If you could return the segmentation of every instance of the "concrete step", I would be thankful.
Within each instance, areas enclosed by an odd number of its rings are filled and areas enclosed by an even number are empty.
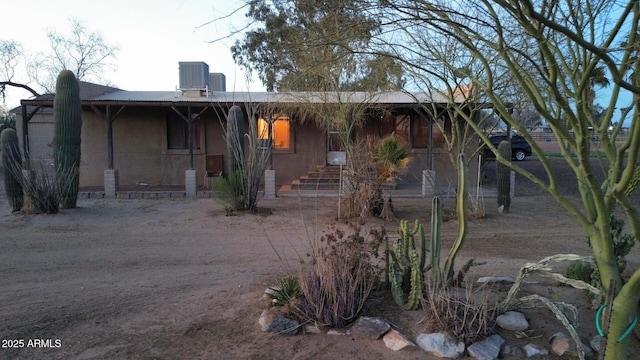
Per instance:
[[[298,180],[293,180],[291,184],[291,189],[294,190],[339,190],[339,183],[302,183]]]
[[[308,183],[312,184],[321,183],[334,183],[338,184],[340,182],[340,178],[338,177],[318,177],[302,176],[298,179],[300,183]]]

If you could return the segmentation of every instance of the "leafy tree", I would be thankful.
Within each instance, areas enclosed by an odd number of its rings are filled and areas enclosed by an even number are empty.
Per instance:
[[[70,33],[62,34],[52,30],[47,32],[50,48],[47,52],[37,52],[30,56],[24,54],[22,45],[12,40],[0,40],[0,92],[4,98],[7,86],[22,88],[37,96],[42,92],[49,93],[53,92],[57,75],[63,70],[71,70],[79,80],[104,82],[101,76],[108,69],[116,68],[114,63],[118,49],[106,43],[101,34],[89,31],[79,20],[70,19]],[[16,73],[21,67],[28,76],[28,79],[16,79]],[[32,81],[36,86],[31,85]]]
[[[379,32],[380,24],[375,18],[367,15],[359,1],[323,0],[305,0],[285,1],[249,0],[247,17],[256,24],[256,28],[247,31],[242,41],[237,41],[231,49],[236,63],[258,73],[259,77],[269,91],[335,91],[339,90],[368,91],[398,89],[402,84],[402,71],[400,65],[392,58],[381,55],[362,53],[375,33]]]
[[[631,276],[625,283],[616,264],[609,220],[616,207],[621,207],[636,241],[640,240],[640,218],[637,207],[629,198],[640,178],[640,125],[637,120],[640,115],[640,87],[639,34],[640,6],[637,1],[587,0],[581,2],[546,0],[461,0],[444,3],[416,0],[380,1],[381,8],[376,9],[388,31],[397,33],[398,43],[391,43],[388,35],[385,43],[405,48],[395,56],[424,77],[432,74],[415,59],[437,57],[442,69],[458,70],[463,59],[470,63],[465,74],[477,89],[480,99],[491,103],[501,118],[516,129],[530,142],[546,173],[548,179],[541,179],[503,158],[496,159],[528,178],[551,194],[586,230],[605,289],[613,279],[615,298],[609,305],[612,311],[605,352],[605,359],[627,359],[628,343],[623,335],[635,316],[640,298],[640,269],[633,269]],[[513,113],[504,79],[522,92],[553,131],[564,159],[577,176],[581,205],[560,191],[556,175],[548,159]],[[605,67],[611,86],[604,113],[596,118],[592,110],[595,87],[604,83],[597,73],[598,67]],[[600,139],[599,148],[605,154],[601,162],[609,169],[604,180],[593,177],[591,158],[592,130]],[[444,52],[434,53],[434,42],[443,38],[454,39],[461,51],[450,61]],[[614,126],[615,105],[623,92],[633,96],[633,102],[622,111],[622,119]],[[626,118],[630,120],[629,138],[621,144],[616,144],[616,138]],[[488,140],[477,123],[469,120],[469,124],[487,144]],[[420,38],[415,38],[415,33],[430,34]],[[401,40],[412,39],[411,45]],[[415,45],[416,40],[427,42]]]

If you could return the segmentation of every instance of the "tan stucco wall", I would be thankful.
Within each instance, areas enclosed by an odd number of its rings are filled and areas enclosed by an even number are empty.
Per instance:
[[[114,167],[119,173],[119,185],[128,186],[141,182],[153,185],[184,186],[184,173],[189,167],[188,150],[167,150],[166,139],[166,115],[170,108],[137,108],[131,107],[125,109],[113,123]],[[276,173],[276,185],[287,184],[318,166],[326,165],[326,133],[312,122],[301,123],[292,118],[294,147],[292,151],[274,153],[273,162]],[[107,139],[107,124],[94,111],[86,109],[83,113],[81,173],[80,186],[103,187],[103,171],[108,168]],[[197,185],[205,185],[205,154],[223,154],[224,162],[228,161],[227,152],[223,129],[224,123],[220,121],[213,111],[204,112],[201,122],[201,150],[194,149],[194,167],[197,172]],[[442,147],[437,147],[433,157],[437,183],[441,186],[455,185],[456,179],[455,170]],[[401,183],[419,184],[422,179],[422,171],[428,169],[429,152],[425,149],[413,149],[409,168],[402,177]],[[30,127],[52,122],[52,116],[38,114],[30,122]],[[475,181],[476,165],[472,161],[469,170],[470,180]],[[18,116],[18,132],[21,140],[21,122]],[[45,144],[37,145],[32,141],[31,148],[49,146]],[[51,141],[53,138],[53,127],[51,127]],[[42,137],[47,142],[45,133]]]
[[[276,184],[280,185],[288,183],[302,175],[306,175],[311,170],[317,167],[326,165],[326,136],[324,131],[320,129],[310,122],[303,123],[294,123],[293,127],[295,140],[294,141],[294,151],[285,153],[277,152],[274,153],[273,162],[276,173]]]
[[[187,150],[173,151],[166,150],[165,111],[145,111],[125,112],[116,119],[113,125],[114,157],[114,168],[119,171],[120,186],[134,185],[140,181],[153,185],[184,185],[184,171],[190,167]],[[311,123],[300,124],[293,122],[294,150],[285,152],[276,152],[273,159],[277,185],[285,184],[306,173],[316,166],[325,164],[326,137],[324,133]],[[85,112],[83,116],[81,186],[103,186],[103,172],[107,167],[107,150],[106,123],[92,112]],[[228,161],[226,143],[224,139],[223,124],[213,113],[203,116],[202,122],[204,130],[202,137],[203,149],[194,151],[194,167],[197,172],[197,183],[204,186],[205,154],[223,154],[224,162]]]

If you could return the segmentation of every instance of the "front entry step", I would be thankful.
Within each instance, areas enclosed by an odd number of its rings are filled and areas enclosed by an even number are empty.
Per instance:
[[[291,186],[291,190],[339,190],[340,184],[340,166],[326,166],[322,167],[319,167],[311,171],[306,175],[292,181]],[[392,190],[396,188],[396,183],[391,181],[387,181],[382,184],[383,190]]]
[[[319,167],[309,172],[306,176],[302,176],[298,179],[293,180],[291,184],[291,190],[338,190],[340,185],[340,166],[325,166],[323,167]]]

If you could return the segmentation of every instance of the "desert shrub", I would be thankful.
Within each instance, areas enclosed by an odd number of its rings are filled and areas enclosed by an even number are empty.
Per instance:
[[[243,183],[242,175],[240,171],[234,171],[226,177],[220,177],[216,179],[214,187],[215,191],[215,198],[227,206],[228,210],[234,211],[242,209],[244,204]]]
[[[74,185],[74,180],[77,175],[78,169],[74,167],[56,172],[53,167],[42,164],[34,170],[23,170],[18,164],[12,163],[9,170],[15,177],[22,187],[25,195],[25,202],[22,211],[26,213],[47,214],[57,214],[64,194],[68,193],[70,188]]]
[[[594,267],[589,263],[581,260],[578,260],[571,263],[567,268],[566,273],[567,277],[572,279],[579,280],[583,281],[587,283],[591,283],[592,279],[592,275],[594,271]]]
[[[611,214],[609,222],[611,233],[614,254],[619,272],[623,273],[626,267],[627,263],[626,257],[634,246],[635,242],[635,238],[630,234],[626,234],[622,233],[624,226],[624,221]],[[566,274],[569,278],[583,281],[590,284],[595,287],[602,290],[604,288],[602,284],[598,268],[584,261],[574,261],[567,269]],[[590,244],[588,237],[587,242]]]
[[[425,316],[423,320],[425,331],[432,332],[448,332],[466,344],[469,344],[482,339],[494,333],[497,306],[489,301],[489,290],[485,288],[481,291],[474,291],[472,284],[464,288],[454,287],[433,287],[428,290],[424,306]]]
[[[297,277],[290,275],[279,280],[278,284],[269,288],[265,295],[270,299],[273,306],[278,306],[283,307],[285,312],[289,314],[294,314],[299,300],[302,295],[302,292]]]
[[[25,194],[28,199],[27,203],[29,204],[27,212],[51,214],[58,213],[60,205],[64,197],[74,185],[74,181],[77,177],[78,169],[74,167],[56,172],[49,170],[45,165],[41,165],[37,170],[26,171],[22,172],[22,183]]]
[[[319,325],[340,328],[349,325],[359,316],[364,304],[376,282],[381,278],[382,266],[377,265],[375,259],[378,254],[379,247],[387,236],[384,231],[372,231],[369,237],[362,236],[360,227],[352,227],[352,234],[348,235],[341,229],[333,228],[331,232],[322,236],[318,246],[310,252],[308,260],[304,262],[298,278],[302,295],[296,309],[297,315],[304,321],[312,322]]]

